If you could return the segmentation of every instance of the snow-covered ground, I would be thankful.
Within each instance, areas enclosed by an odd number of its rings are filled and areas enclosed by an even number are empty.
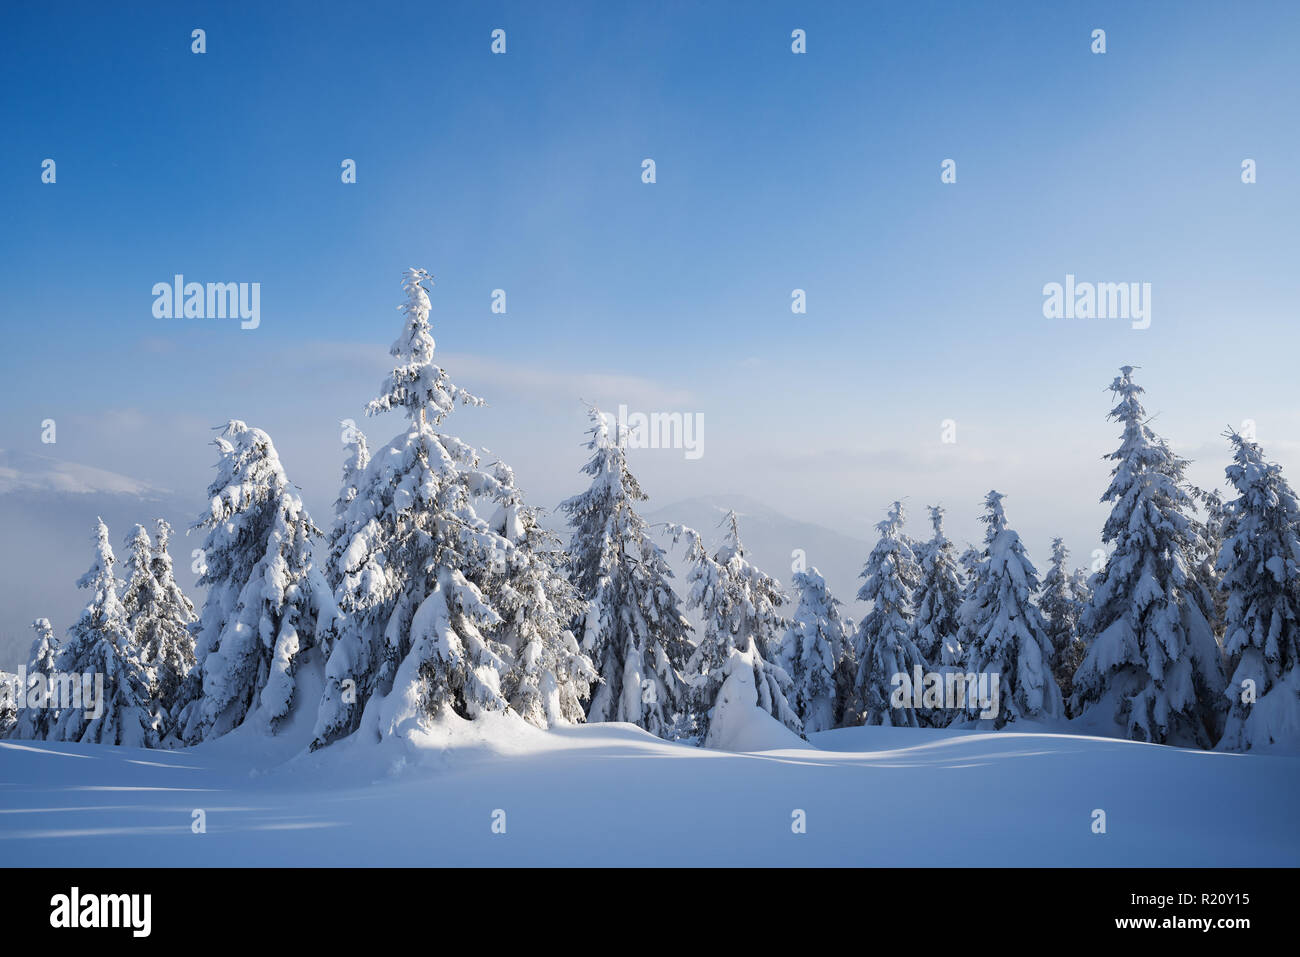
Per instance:
[[[0,858],[8,865],[846,865],[889,866],[920,865],[1300,865],[1300,822],[1295,813],[1300,757],[1207,753],[1071,734],[852,728],[817,734],[807,745],[777,727],[752,729],[747,752],[712,751],[661,741],[629,725],[603,723],[544,733],[512,717],[443,724],[417,742],[392,738],[381,745],[351,740],[314,754],[301,754],[295,736],[271,740],[239,731],[199,748],[176,752],[0,740]],[[1106,813],[1106,834],[1093,834],[1093,810]],[[204,811],[206,834],[191,830],[198,809]],[[806,816],[806,833],[793,833],[797,809]]]

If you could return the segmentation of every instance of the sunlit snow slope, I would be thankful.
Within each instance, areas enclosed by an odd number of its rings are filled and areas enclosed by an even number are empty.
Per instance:
[[[419,742],[351,743],[284,761],[295,745],[236,734],[194,750],[166,752],[14,741],[0,742],[0,856],[7,865],[676,865],[1300,865],[1300,830],[1295,813],[1300,758],[1194,752],[1100,738],[1042,733],[991,733],[855,728],[814,735],[812,746],[784,739],[779,750],[732,753],[668,744],[627,725],[595,725],[544,733],[511,718],[442,726]],[[1092,833],[1093,809],[1106,811],[1106,834]],[[795,810],[806,812],[807,833],[792,833]],[[192,833],[195,809],[205,811],[206,833]],[[505,833],[492,832],[498,811],[504,811]]]

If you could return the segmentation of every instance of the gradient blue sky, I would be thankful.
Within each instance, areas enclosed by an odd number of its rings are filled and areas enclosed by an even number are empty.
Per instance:
[[[435,273],[434,330],[452,378],[488,397],[488,409],[457,411],[448,429],[505,457],[540,505],[581,489],[583,400],[705,414],[705,457],[693,462],[670,450],[632,453],[655,507],[695,494],[743,492],[798,517],[866,537],[891,499],[907,495],[919,535],[925,503],[944,501],[954,538],[975,538],[981,495],[996,486],[1041,568],[1051,534],[1064,534],[1081,564],[1098,543],[1107,452],[1118,443],[1104,389],[1123,362],[1141,366],[1156,429],[1196,460],[1195,479],[1222,481],[1224,427],[1253,417],[1267,453],[1300,470],[1300,405],[1296,388],[1300,139],[1300,6],[1289,3],[870,3],[10,4],[0,36],[0,308],[4,401],[0,445],[108,468],[199,499],[211,474],[210,427],[234,416],[269,430],[310,506],[326,520],[341,462],[337,423],[375,393],[399,325],[400,271],[413,264]],[[1118,320],[1044,320],[1041,287],[1069,273],[1091,280],[1151,282],[1154,321],[1141,332]],[[262,326],[153,317],[151,287],[180,271],[190,280],[261,282]],[[362,423],[376,444],[400,429],[392,420]],[[790,314],[792,288],[808,290],[808,315]],[[42,419],[59,422],[57,446],[39,444]],[[490,31],[507,29],[508,54],[490,55]],[[942,419],[958,421],[957,445],[939,444]],[[508,315],[488,311],[495,287],[508,291]],[[339,183],[342,159],[357,160],[358,184]],[[808,31],[808,54],[789,52],[794,27]],[[958,161],[958,183],[940,184],[942,159]],[[1240,162],[1257,160],[1258,184],[1241,184]],[[1089,33],[1106,29],[1108,53],[1091,54]],[[207,30],[207,54],[189,52],[194,27]],[[658,183],[640,182],[642,158],[656,159]],[[43,158],[57,160],[57,184],[40,183]]]

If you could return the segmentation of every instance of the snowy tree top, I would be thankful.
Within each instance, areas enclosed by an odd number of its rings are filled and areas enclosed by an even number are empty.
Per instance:
[[[129,553],[127,562],[130,577],[147,573],[150,563],[153,546],[147,531],[143,525],[136,524],[125,543]]]
[[[1289,487],[1281,475],[1281,466],[1266,461],[1262,448],[1256,442],[1248,440],[1234,430],[1229,429],[1224,433],[1234,447],[1233,464],[1225,468],[1225,476],[1239,489],[1258,489],[1268,485],[1276,485],[1289,491]],[[1253,503],[1254,504],[1271,504],[1265,502]]]
[[[595,403],[588,403],[588,412],[592,424],[586,433],[590,437],[584,446],[594,453],[581,470],[594,479],[588,491],[569,500],[576,504],[585,498],[599,498],[611,495],[625,495],[635,501],[644,501],[647,497],[627,467],[625,448],[626,437],[621,434],[611,435],[611,417],[606,416]],[[618,424],[614,422],[615,431],[619,429]]]
[[[200,527],[220,521],[288,488],[289,484],[271,439],[263,430],[248,427],[243,421],[232,419],[214,442],[220,452],[217,476],[208,489],[210,500],[209,514],[202,517],[195,527]]]
[[[96,590],[96,600],[111,595],[110,600],[115,600],[117,582],[114,574],[115,558],[109,540],[109,531],[102,518],[97,518],[96,525],[92,538],[95,543],[95,559],[91,567],[77,582],[78,587]]]
[[[899,609],[908,617],[911,613],[910,596],[906,593],[918,583],[920,571],[915,561],[915,555],[901,531],[905,520],[905,511],[900,500],[890,504],[885,519],[875,525],[881,536],[870,554],[860,577],[866,580],[857,594],[859,601],[872,602]]]
[[[390,348],[390,353],[399,361],[381,387],[382,394],[370,402],[366,408],[367,414],[374,415],[396,408],[404,408],[413,422],[437,424],[452,410],[457,402],[469,405],[484,405],[483,400],[462,389],[450,381],[443,369],[434,362],[435,344],[429,320],[431,306],[426,285],[433,286],[433,277],[425,269],[411,268],[404,273],[402,286],[408,301],[399,307],[405,318],[404,330]]]
[[[827,593],[827,586],[824,578],[816,566],[812,566],[803,571],[795,572],[792,577],[793,584],[800,589],[808,590],[818,593]],[[831,602],[836,605],[842,604],[839,600],[831,597]]]
[[[993,543],[1007,527],[1007,522],[1002,502],[1004,495],[992,489],[986,496],[984,501],[986,512],[979,520],[986,525],[986,543]]]
[[[345,429],[347,455],[345,461],[345,475],[352,476],[364,472],[369,463],[370,457],[366,435],[350,420],[342,420],[339,426]]]
[[[156,556],[161,557],[167,556],[169,566],[170,564],[170,559],[167,553],[171,535],[173,529],[169,522],[162,518],[155,519],[155,541]]]
[[[52,657],[52,653],[56,643],[51,622],[46,618],[37,618],[32,623],[32,628],[35,633],[35,637],[31,646],[30,661],[37,663]]]
[[[928,506],[935,540],[945,538],[943,531],[943,517],[945,513],[945,509],[940,505]]]
[[[744,548],[738,531],[738,517],[733,509],[729,509],[719,524],[724,530],[723,541],[717,553],[716,560],[722,563],[729,561],[733,556],[744,557]]]

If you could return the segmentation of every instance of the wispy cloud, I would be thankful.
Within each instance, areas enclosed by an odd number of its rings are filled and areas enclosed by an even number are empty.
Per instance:
[[[613,408],[622,403],[647,409],[672,409],[690,404],[694,400],[691,390],[644,377],[612,371],[596,371],[574,368],[566,369],[480,355],[438,350],[437,361],[458,384],[491,400],[496,396],[510,395],[555,402],[576,402],[581,399]],[[316,375],[335,374],[345,370],[350,378],[363,378],[377,386],[392,366],[392,359],[383,348],[346,342],[314,341],[277,351],[271,361],[277,369]]]
[[[20,451],[0,449],[0,494],[31,491],[81,494],[108,493],[152,497],[166,492],[146,483],[109,470]]]

